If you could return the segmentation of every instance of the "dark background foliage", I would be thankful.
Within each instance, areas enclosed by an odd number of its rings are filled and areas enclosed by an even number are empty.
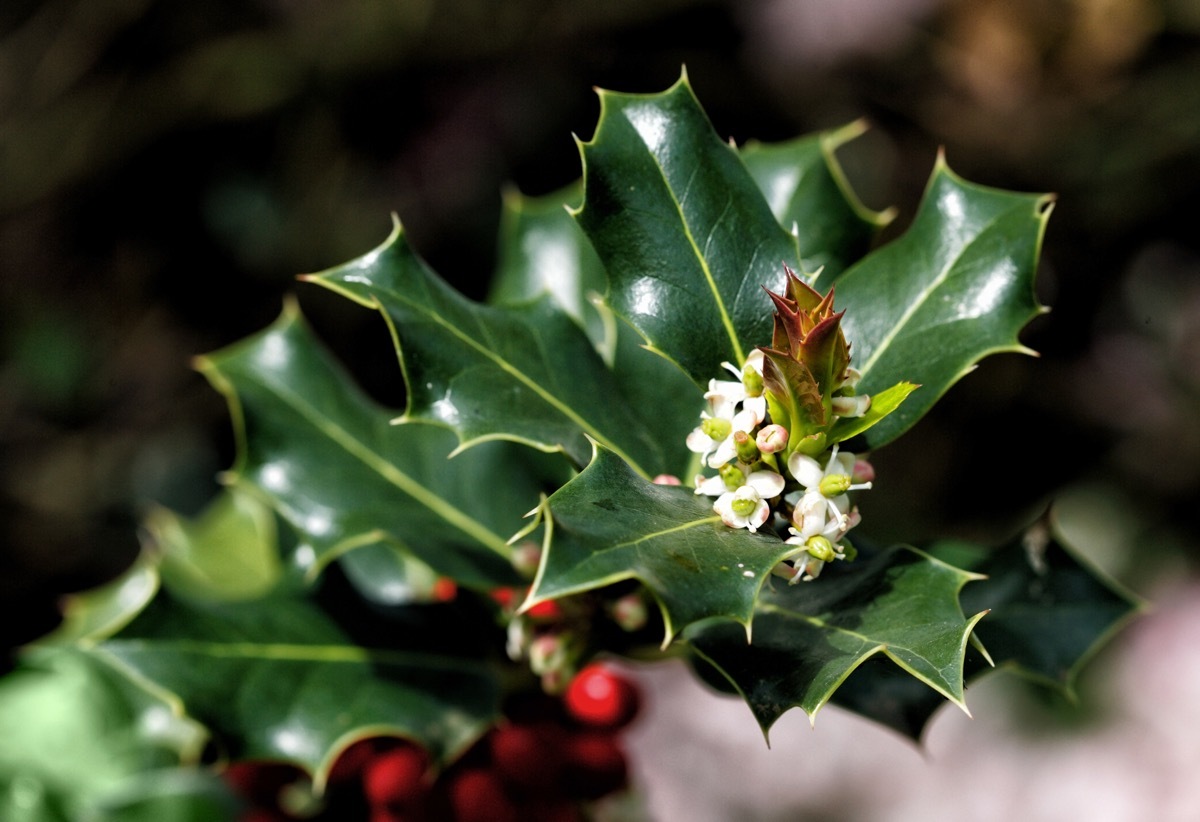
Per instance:
[[[234,341],[273,320],[286,293],[298,292],[306,313],[375,397],[397,405],[404,395],[388,338],[374,315],[293,279],[358,255],[384,239],[394,210],[429,263],[465,293],[482,298],[492,266],[501,192],[506,185],[539,195],[578,178],[580,161],[570,134],[590,138],[599,109],[592,86],[650,92],[670,86],[684,64],[718,132],[734,139],[775,141],[867,116],[874,129],[842,154],[851,178],[870,207],[900,206],[892,237],[912,213],[940,146],[957,172],[979,183],[1058,194],[1038,287],[1053,310],[1024,334],[1040,360],[1009,355],[987,361],[910,434],[875,456],[883,482],[864,505],[875,535],[912,542],[947,532],[999,543],[1061,496],[1082,525],[1118,550],[1097,558],[1133,582],[1154,562],[1195,566],[1200,482],[1200,254],[1194,200],[1200,185],[1200,4],[1191,0],[796,0],[611,0],[599,4],[559,0],[222,0],[190,4],[150,0],[9,0],[0,10],[0,599],[26,616],[6,629],[5,645],[31,639],[55,624],[59,594],[93,585],[120,571],[136,555],[139,512],[152,499],[192,513],[216,490],[214,475],[233,458],[224,402],[188,366],[189,357]]]

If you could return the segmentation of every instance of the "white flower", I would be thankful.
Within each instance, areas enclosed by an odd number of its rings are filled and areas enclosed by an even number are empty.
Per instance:
[[[849,452],[838,454],[838,446],[834,445],[824,468],[813,458],[795,451],[788,460],[788,470],[804,489],[805,493],[798,504],[793,519],[806,531],[806,518],[815,515],[811,512],[822,502],[830,519],[837,522],[839,531],[843,533],[851,527],[849,499],[846,495],[848,491],[871,489],[872,482],[853,483],[852,478],[856,463],[855,456]],[[814,533],[824,533],[823,527]]]
[[[707,478],[699,474],[694,478],[695,494],[699,495],[718,496],[725,493],[729,490],[722,476],[718,475]]]
[[[753,533],[766,522],[770,515],[770,507],[767,500],[783,492],[785,481],[781,475],[775,472],[765,470],[753,472],[746,477],[746,483],[733,491],[726,491],[714,502],[713,510],[720,515],[725,525],[735,528],[746,528]]]
[[[702,423],[688,435],[686,442],[688,449],[696,453],[700,453],[710,468],[719,468],[738,455],[733,435],[740,431],[748,434],[758,423],[752,411],[744,410],[736,413],[729,418],[702,413]]]
[[[756,348],[747,358],[742,370],[728,361],[720,364],[736,377],[736,381],[710,380],[709,391],[704,395],[716,409],[717,403],[735,405],[740,402],[743,411],[749,411],[754,415],[755,425],[759,424],[765,419],[767,410],[765,397],[762,393],[761,388],[764,354]],[[747,377],[759,384],[755,396],[751,396],[746,385]]]

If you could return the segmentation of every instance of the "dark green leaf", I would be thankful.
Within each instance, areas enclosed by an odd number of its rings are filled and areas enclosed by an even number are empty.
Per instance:
[[[581,186],[577,184],[543,197],[530,198],[513,191],[506,192],[503,201],[497,267],[488,300],[497,305],[519,305],[546,293],[564,311],[582,326],[604,360],[611,363],[615,344],[616,322],[611,312],[595,305],[607,290],[607,275],[598,256],[567,209],[578,205],[582,197]]]
[[[773,535],[729,528],[713,513],[711,497],[697,497],[690,489],[652,484],[638,477],[623,461],[605,449],[599,449],[591,464],[576,478],[550,497],[545,508],[548,539],[543,561],[528,604],[597,588],[627,579],[639,579],[659,601],[666,629],[664,647],[679,630],[698,620],[723,617],[741,624],[731,628],[745,642],[756,596],[772,568],[794,548]]]
[[[1035,525],[1025,536],[999,549],[988,550],[947,540],[933,544],[929,551],[941,554],[952,552],[959,562],[987,578],[965,589],[962,599],[964,609],[990,609],[989,615],[976,627],[976,633],[998,667],[1011,667],[1019,673],[1072,695],[1076,676],[1083,665],[1115,630],[1138,610],[1139,602],[1075,557],[1067,546],[1051,537],[1042,525]],[[975,561],[963,561],[973,553]]]
[[[728,360],[740,366],[754,346],[770,343],[772,306],[763,286],[780,291],[784,282],[783,263],[798,264],[796,239],[780,226],[736,151],[715,134],[685,78],[662,94],[634,95],[601,91],[601,116],[593,140],[580,146],[585,168],[585,202],[577,217],[604,262],[610,280],[609,303],[643,335],[649,345],[679,365],[700,386],[721,375],[721,363]]]
[[[253,601],[188,603],[162,592],[130,626],[92,649],[96,657],[177,701],[186,714],[208,726],[236,758],[262,758],[294,762],[313,772],[319,790],[338,749],[365,728],[411,737],[441,759],[450,758],[473,742],[494,717],[498,701],[497,688],[483,661],[460,659],[418,647],[427,633],[416,627],[395,636],[387,647],[362,647],[310,600],[281,594]]]
[[[533,200],[514,194],[506,195],[500,247],[500,264],[491,299],[502,302],[524,301],[546,291],[554,302],[584,326],[598,351],[610,366],[621,393],[658,445],[658,459],[643,466],[650,472],[683,475],[692,457],[685,444],[686,434],[695,426],[703,400],[695,384],[672,363],[640,346],[641,338],[632,327],[618,320],[609,307],[594,301],[608,289],[604,268],[578,223],[566,212],[567,205],[578,200],[578,187]]]
[[[484,440],[502,438],[522,442],[544,450],[562,450],[582,466],[589,456],[588,436],[615,450],[648,477],[644,463],[661,462],[656,443],[623,401],[609,371],[583,331],[548,295],[514,307],[497,307],[475,304],[453,291],[415,255],[399,225],[383,246],[348,264],[305,278],[383,312],[396,341],[409,396],[404,421],[424,420],[445,426],[457,432],[461,450]]]
[[[858,392],[872,394],[905,380],[922,386],[893,413],[865,434],[869,447],[876,448],[899,436],[927,412],[946,390],[986,355],[1003,351],[1030,352],[1018,342],[1017,332],[1041,310],[1034,295],[1033,285],[1041,239],[1049,215],[1048,196],[1019,194],[971,184],[955,176],[940,159],[914,222],[902,237],[870,254],[836,281],[838,304],[846,312],[841,325],[851,345],[853,365],[863,373]]]
[[[752,141],[742,148],[740,154],[779,223],[786,229],[795,231],[801,252],[803,270],[809,272],[823,271],[815,286],[822,291],[845,269],[866,254],[877,231],[892,219],[893,211],[873,212],[863,206],[851,189],[836,158],[836,149],[862,134],[867,129],[864,121],[857,121],[841,128],[776,144],[765,144]]]
[[[456,438],[439,425],[391,425],[392,414],[365,398],[316,342],[293,306],[267,331],[199,361],[199,367],[229,399],[241,450],[230,480],[269,501],[303,538],[292,553],[292,563],[312,578],[331,560],[351,549],[377,545],[397,546],[440,573],[479,588],[514,582],[506,539],[523,526],[522,515],[538,503],[541,483],[515,455],[521,449],[505,443],[488,443],[447,460]]]
[[[747,702],[765,733],[788,708],[801,707],[812,719],[848,676],[867,660],[880,654],[952,702],[963,706],[963,658],[968,636],[981,614],[965,619],[957,601],[960,589],[975,576],[912,549],[894,548],[866,561],[830,566],[818,580],[793,586],[775,582],[763,591],[754,619],[753,642],[748,645],[738,631],[726,624],[712,623],[695,626],[684,634],[693,651],[724,674]]]

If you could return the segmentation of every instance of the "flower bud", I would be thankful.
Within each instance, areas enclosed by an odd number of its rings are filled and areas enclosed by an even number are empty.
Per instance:
[[[679,486],[682,484],[680,479],[673,475],[664,473],[654,477],[652,481],[655,484],[671,486]]]
[[[866,414],[871,405],[871,398],[867,395],[834,397],[830,400],[833,413],[841,417],[860,417]]]
[[[862,458],[856,459],[852,470],[851,477],[852,482],[856,484],[863,483],[873,482],[875,478],[875,470],[870,462]]]
[[[760,456],[759,450],[755,443],[745,431],[735,431],[733,437],[739,461],[748,465],[751,465],[759,460]]]
[[[624,630],[630,632],[637,631],[646,626],[648,619],[648,612],[645,601],[641,594],[635,591],[618,598],[610,607],[610,612],[613,620]]]
[[[787,429],[778,424],[771,424],[761,428],[756,437],[756,444],[760,452],[768,454],[780,452],[786,447],[789,436]]]
[[[524,541],[514,546],[511,559],[512,566],[524,577],[531,578],[535,576],[541,559],[542,551],[541,547],[533,541]]]

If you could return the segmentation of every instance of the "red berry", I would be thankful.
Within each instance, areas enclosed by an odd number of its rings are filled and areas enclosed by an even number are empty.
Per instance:
[[[534,795],[540,795],[555,790],[562,770],[567,737],[565,729],[553,723],[539,723],[527,725],[517,724],[500,725],[489,735],[489,744],[494,770],[509,787]]]
[[[447,791],[453,819],[457,822],[516,822],[522,817],[516,805],[504,790],[500,778],[495,772],[481,768],[473,768],[460,771],[451,778]]]
[[[600,664],[593,664],[586,667],[572,680],[563,697],[565,706],[572,717],[583,724],[597,728],[614,729],[624,727],[634,718],[640,706],[640,696],[636,686],[630,681]]]
[[[375,757],[378,751],[378,743],[376,738],[366,738],[355,741],[341,752],[331,768],[327,781],[330,787],[344,785],[360,777],[367,764]]]
[[[425,751],[415,745],[407,744],[379,754],[366,765],[363,772],[363,789],[368,801],[374,806],[408,805],[421,799],[427,791],[428,786],[424,778],[429,764]]]
[[[561,619],[563,615],[562,609],[558,602],[554,600],[545,600],[534,605],[528,609],[525,613],[529,618],[538,621],[555,621]]]
[[[435,602],[449,602],[454,600],[457,595],[457,585],[455,580],[449,577],[440,577],[435,581],[430,595]]]
[[[605,731],[581,731],[572,738],[568,746],[568,764],[565,770],[564,782],[571,796],[582,799],[596,799],[625,787],[628,783],[628,767],[625,755],[619,743],[613,734]]]

